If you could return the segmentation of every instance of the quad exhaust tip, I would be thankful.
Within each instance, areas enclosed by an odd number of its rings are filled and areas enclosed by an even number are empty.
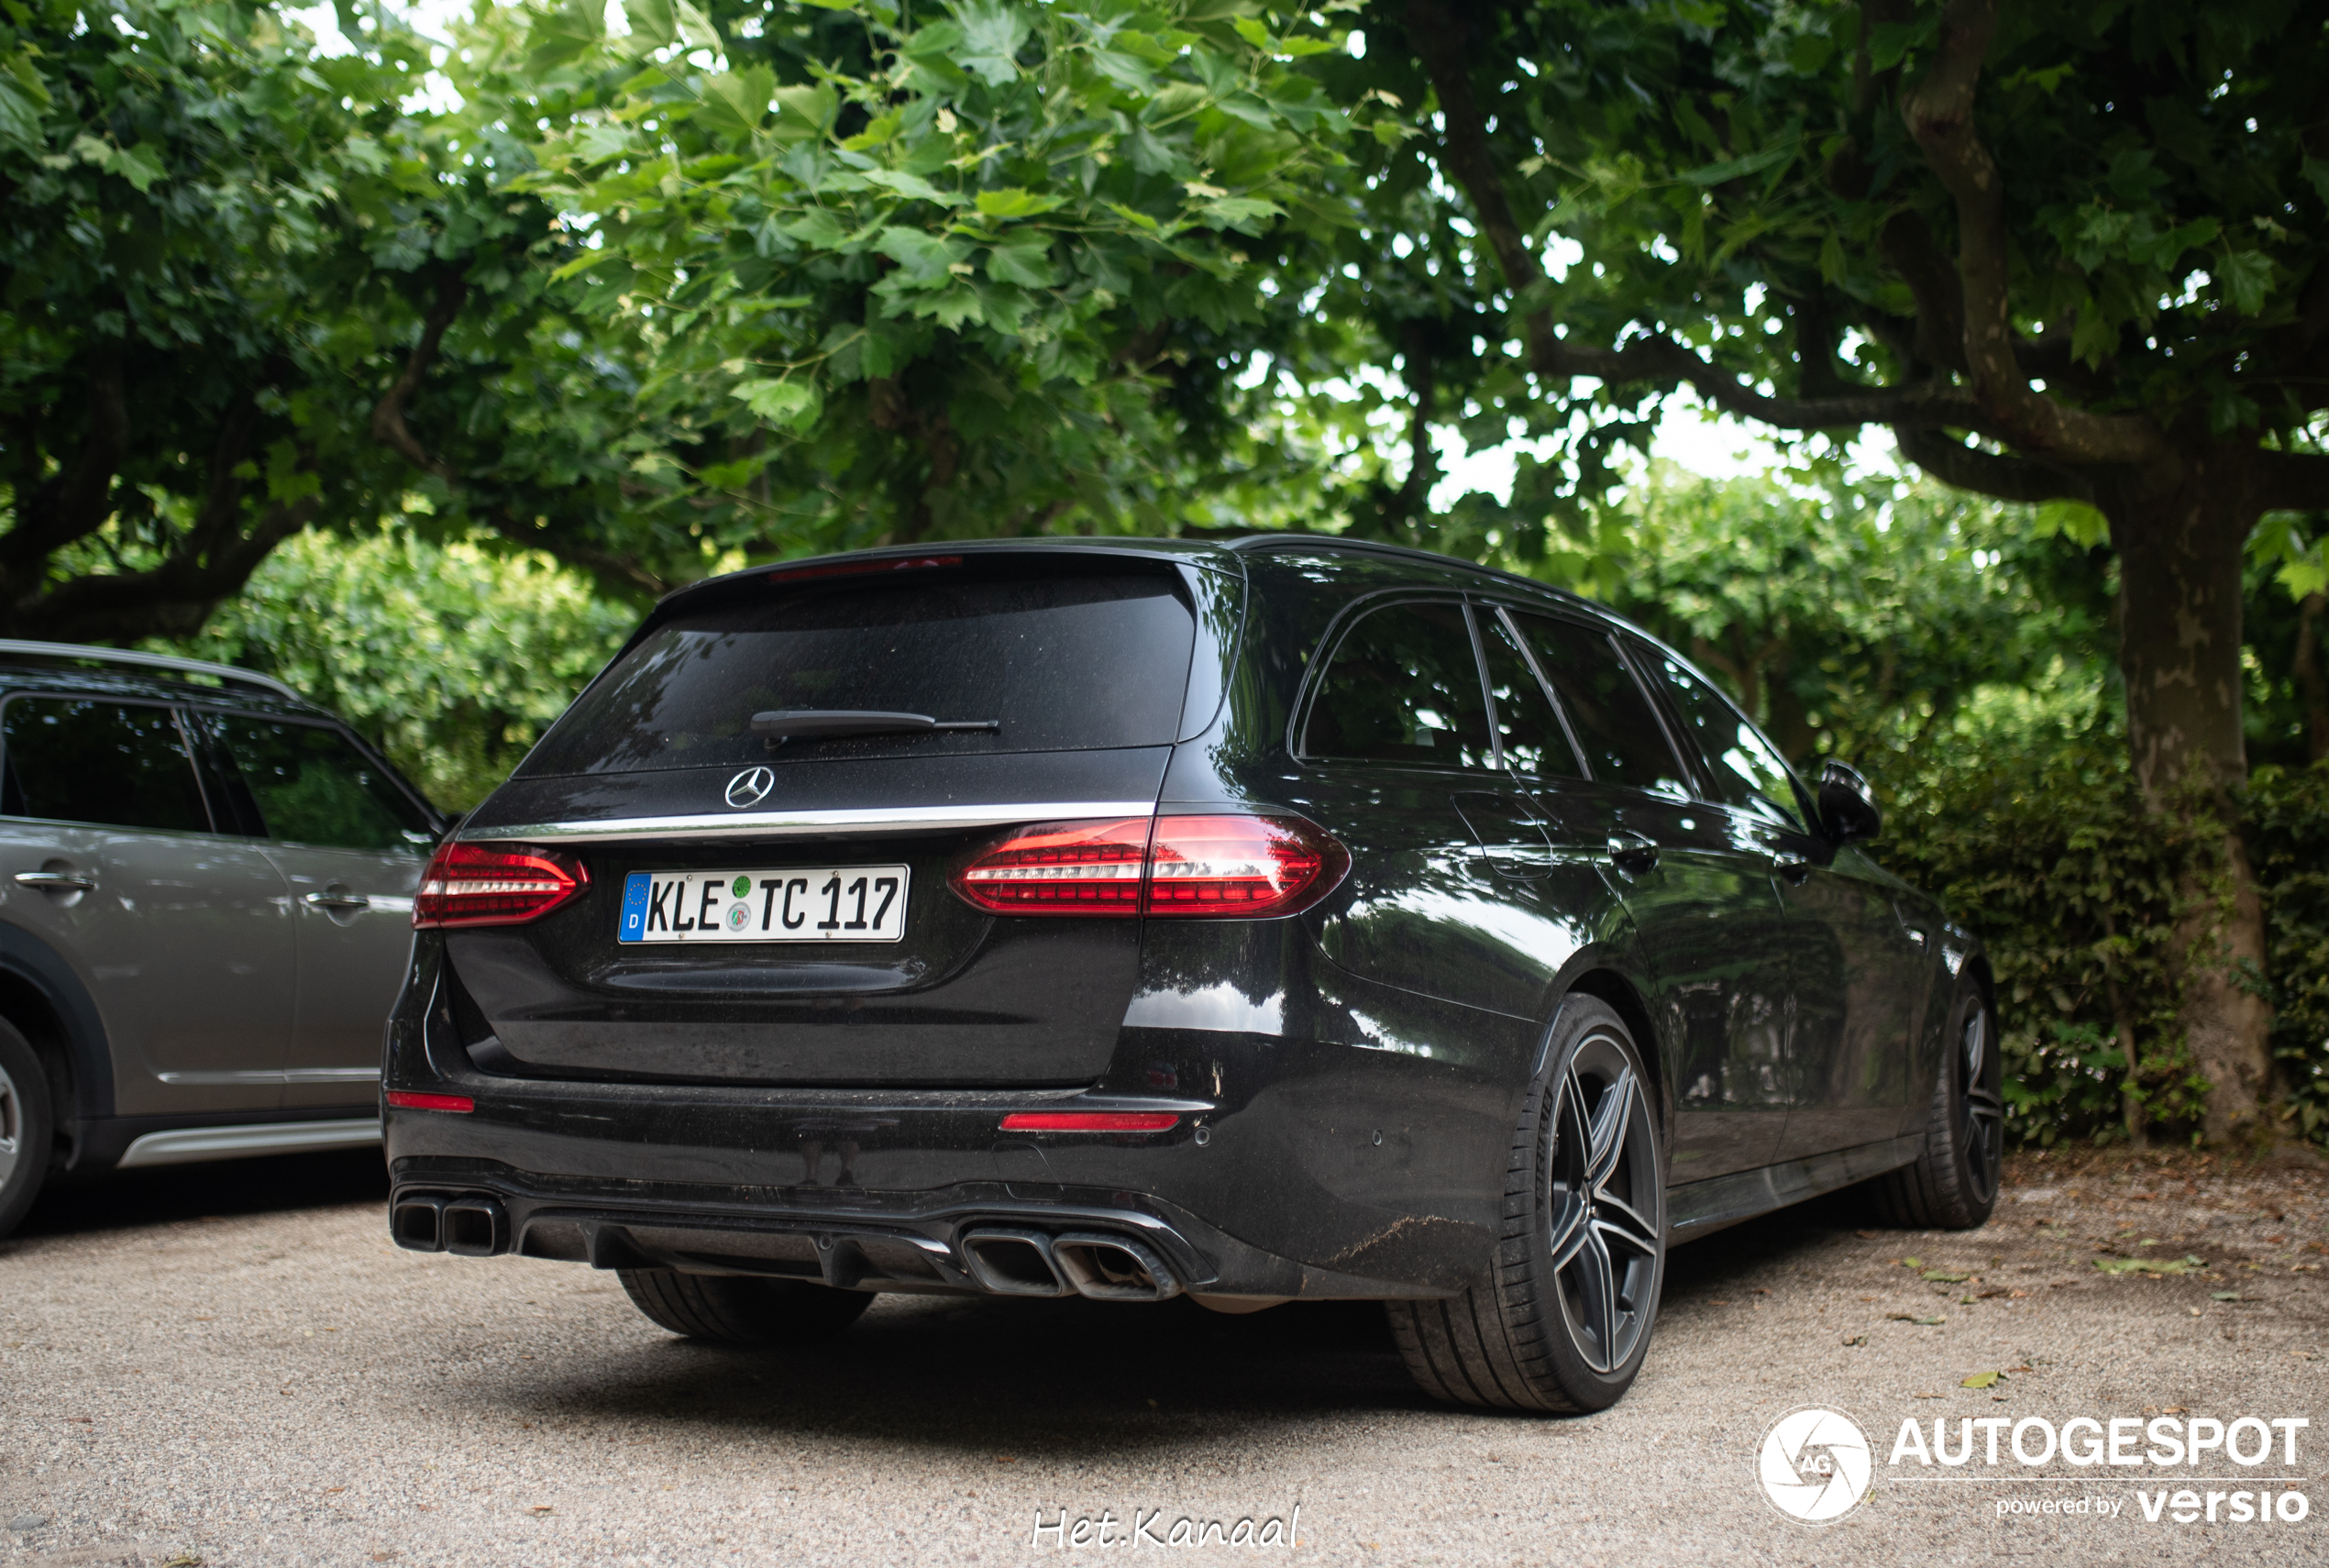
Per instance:
[[[482,1195],[415,1194],[398,1198],[392,1211],[392,1234],[399,1247],[422,1252],[442,1252],[466,1257],[492,1257],[510,1251],[513,1241],[507,1211],[496,1198]]]
[[[975,1278],[987,1290],[1000,1295],[1055,1297],[1073,1292],[1095,1300],[1158,1301],[1180,1293],[1180,1285],[1151,1250],[1127,1238],[1092,1233],[1075,1233],[1055,1237],[1039,1231],[989,1227],[968,1231],[962,1238],[962,1251]]]

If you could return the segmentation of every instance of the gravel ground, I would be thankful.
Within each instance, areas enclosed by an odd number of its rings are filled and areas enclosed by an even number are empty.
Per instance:
[[[1987,1417],[2308,1417],[2296,1463],[2257,1468],[2329,1509],[2329,1182],[2318,1170],[2124,1156],[2018,1161],[1997,1220],[1967,1235],[1880,1231],[1845,1194],[1677,1251],[1648,1369],[1618,1408],[1586,1419],[1520,1419],[1435,1408],[1412,1390],[1372,1306],[1295,1305],[1237,1320],[1166,1307],[885,1297],[844,1337],[810,1355],[757,1357],[677,1342],[635,1313],[612,1276],[562,1263],[415,1256],[388,1243],[378,1162],[342,1155],[160,1173],[51,1195],[0,1254],[0,1544],[6,1562],[52,1564],[1019,1562],[1065,1555],[1036,1522],[1113,1517],[1120,1539],[1138,1514],[1168,1540],[1175,1521],[1299,1518],[1295,1557],[1342,1562],[1932,1562],[1981,1561],[2323,1562],[2329,1523],[2146,1522],[2137,1489],[2242,1473],[2217,1457],[2195,1470],[1887,1465],[1902,1421]],[[1806,1402],[1836,1406],[1867,1429],[1877,1478],[1861,1506],[1823,1530],[1784,1519],[1758,1485],[1754,1456],[1772,1420]],[[2000,1516],[2000,1503],[2102,1497],[2118,1515]],[[1290,1553],[1212,1546],[1164,1554],[1221,1561]],[[2182,1275],[2098,1268],[2200,1259]]]

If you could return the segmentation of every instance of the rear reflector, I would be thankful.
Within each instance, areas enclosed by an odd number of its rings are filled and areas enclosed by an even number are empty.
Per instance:
[[[474,1111],[474,1101],[470,1097],[407,1091],[389,1090],[386,1095],[387,1103],[391,1108],[468,1113]]]
[[[977,908],[1001,914],[1252,919],[1289,915],[1308,908],[1331,892],[1348,870],[1349,854],[1328,833],[1299,818],[1218,814],[1050,823],[1021,829],[977,853],[949,878],[957,894]]]
[[[1176,1113],[1154,1112],[1029,1112],[1006,1114],[999,1124],[1003,1132],[1161,1132],[1172,1129],[1180,1119]]]
[[[586,866],[570,856],[548,850],[506,850],[455,841],[440,845],[426,867],[413,909],[415,928],[445,928],[521,923],[535,920],[584,891],[590,882]]]

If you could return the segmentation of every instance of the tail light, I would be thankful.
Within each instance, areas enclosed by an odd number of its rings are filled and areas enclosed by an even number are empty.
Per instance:
[[[1312,906],[1339,885],[1350,864],[1347,850],[1323,830],[1299,819],[1222,814],[1053,823],[1024,829],[982,850],[955,872],[950,881],[959,896],[978,909],[1000,914],[1252,919],[1290,915]]]
[[[1340,884],[1350,862],[1346,850],[1325,831],[1298,819],[1212,815],[1158,818],[1150,851],[1146,912],[1160,917],[1259,918],[1291,914],[1311,906]]]
[[[415,928],[443,928],[524,923],[539,918],[581,893],[589,884],[588,869],[576,858],[555,851],[534,849],[502,849],[456,841],[441,845],[425,868],[413,911]]]
[[[1013,1112],[1002,1118],[999,1129],[1007,1132],[1158,1132],[1171,1130],[1179,1121],[1179,1115],[1170,1112]]]
[[[1055,823],[1026,829],[985,851],[955,872],[951,881],[958,894],[974,906],[995,913],[1132,916],[1138,912],[1143,857],[1150,833],[1150,818],[1108,822]]]

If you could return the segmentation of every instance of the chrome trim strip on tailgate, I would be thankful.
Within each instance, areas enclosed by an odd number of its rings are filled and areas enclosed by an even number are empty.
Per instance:
[[[709,839],[784,837],[904,832],[935,828],[966,828],[1082,818],[1147,816],[1154,812],[1153,801],[956,804],[878,809],[849,809],[608,819],[464,829],[458,835],[463,841],[598,842],[665,837]]]
[[[382,1140],[379,1120],[334,1120],[182,1129],[149,1133],[134,1140],[118,1162],[116,1168],[153,1166],[273,1154],[314,1152],[377,1144]]]

